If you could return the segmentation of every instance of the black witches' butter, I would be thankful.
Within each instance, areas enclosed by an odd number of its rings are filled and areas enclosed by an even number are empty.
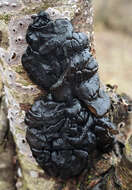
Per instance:
[[[22,64],[28,75],[31,80],[40,87],[48,92],[48,96],[45,98],[42,97],[34,103],[31,109],[26,114],[25,121],[28,127],[27,130],[26,137],[31,149],[33,155],[40,166],[45,170],[47,174],[53,177],[58,177],[62,179],[67,179],[71,177],[79,175],[87,166],[95,149],[101,154],[111,150],[115,142],[115,134],[116,128],[105,116],[110,107],[110,100],[108,96],[100,86],[99,76],[97,72],[98,68],[98,64],[89,51],[89,42],[87,36],[83,33],[75,32],[72,25],[68,19],[61,19],[51,20],[49,16],[46,12],[42,11],[35,17],[33,17],[33,23],[29,25],[26,36],[28,47],[22,57]]]

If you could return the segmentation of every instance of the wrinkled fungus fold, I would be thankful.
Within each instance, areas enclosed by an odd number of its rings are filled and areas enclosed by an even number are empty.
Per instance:
[[[42,11],[32,18],[33,22],[29,25],[26,36],[28,46],[22,57],[22,64],[28,75],[31,80],[40,87],[48,92],[47,97],[40,97],[40,99],[34,102],[30,110],[26,113],[25,122],[27,125],[26,139],[30,146],[33,155],[41,168],[43,168],[47,174],[53,177],[57,177],[63,179],[67,179],[79,175],[83,170],[89,166],[89,161],[94,151],[98,151],[100,154],[105,153],[110,151],[116,142],[115,137],[117,130],[113,123],[112,124],[106,116],[111,104],[109,96],[106,93],[102,87],[101,89],[98,73],[98,66],[97,62],[90,52],[89,41],[87,35],[79,32],[75,32],[73,27],[70,21],[66,19],[61,19],[51,20],[49,15],[46,12]]]

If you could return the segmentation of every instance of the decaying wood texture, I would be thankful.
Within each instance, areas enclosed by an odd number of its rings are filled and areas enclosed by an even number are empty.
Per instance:
[[[93,17],[93,8],[90,0],[64,0],[63,2],[60,0],[54,0],[50,1],[46,0],[42,0],[38,1],[34,0],[23,0],[19,1],[15,0],[10,1],[8,0],[6,4],[2,3],[4,1],[0,1],[0,71],[1,75],[0,90],[3,89],[3,92],[8,111],[7,117],[9,118],[10,130],[12,134],[16,149],[16,154],[12,150],[11,157],[13,160],[12,165],[15,164],[17,165],[14,181],[10,180],[12,190],[18,189],[19,190],[41,190],[45,189],[50,190],[83,190],[106,189],[104,190],[116,189],[131,190],[131,183],[132,151],[132,143],[128,136],[130,136],[130,125],[131,127],[130,119],[131,113],[127,113],[127,102],[126,98],[119,98],[116,93],[114,87],[109,87],[107,90],[111,97],[113,106],[109,114],[109,117],[116,122],[120,129],[120,135],[117,137],[122,141],[126,143],[122,159],[118,157],[113,153],[106,155],[102,158],[98,158],[97,160],[93,160],[93,169],[89,172],[86,170],[80,177],[66,181],[61,181],[47,177],[37,164],[33,158],[28,145],[25,139],[26,126],[24,122],[25,111],[29,109],[29,108],[36,98],[40,96],[43,92],[35,85],[29,79],[21,64],[21,57],[27,46],[25,39],[26,30],[31,20],[31,15],[37,13],[41,10],[45,10],[50,14],[53,19],[58,18],[67,18],[71,20],[76,30],[87,33],[89,39],[91,44],[91,52],[95,54],[94,46]],[[0,184],[0,189],[5,190],[5,186]],[[3,137],[0,136],[0,142]],[[1,98],[3,96],[0,92]],[[4,87],[1,87],[2,83]]]

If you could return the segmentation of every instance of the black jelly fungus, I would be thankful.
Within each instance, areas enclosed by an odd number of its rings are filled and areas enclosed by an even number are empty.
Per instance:
[[[49,175],[53,177],[58,177],[62,179],[67,179],[71,177],[79,175],[88,165],[88,161],[95,150],[101,153],[99,154],[110,151],[115,142],[115,135],[117,131],[115,127],[105,115],[108,111],[110,107],[110,100],[108,96],[100,86],[99,76],[97,75],[98,65],[95,59],[89,51],[89,41],[87,36],[83,33],[75,32],[70,21],[66,19],[61,19],[51,20],[49,16],[46,12],[42,11],[32,18],[34,22],[29,25],[26,36],[28,46],[22,57],[22,64],[28,75],[33,82],[43,89],[48,91],[48,95],[46,98],[42,97],[34,103],[30,110],[26,113],[25,122],[28,126],[26,134],[26,139],[30,146],[33,155],[38,163],[45,171]]]

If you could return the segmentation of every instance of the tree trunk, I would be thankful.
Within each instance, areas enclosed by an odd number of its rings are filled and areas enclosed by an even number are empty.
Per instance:
[[[93,8],[90,0],[51,0],[53,1],[45,0],[23,0],[19,1],[15,0],[10,1],[8,0],[7,3],[0,3],[0,21],[1,25],[0,34],[0,69],[2,81],[0,85],[3,83],[3,91],[8,111],[8,117],[10,126],[10,130],[12,134],[14,142],[16,148],[16,152],[13,151],[14,145],[12,145],[12,150],[10,162],[13,168],[9,168],[10,172],[14,172],[15,179],[10,179],[10,189],[27,190],[41,190],[45,189],[50,190],[70,190],[85,189],[83,190],[92,189],[100,189],[99,184],[103,185],[106,190],[114,189],[120,189],[116,187],[130,190],[132,189],[131,184],[132,175],[131,171],[132,163],[131,138],[128,142],[124,151],[124,155],[121,161],[112,153],[109,155],[104,155],[105,159],[96,160],[95,168],[88,173],[83,173],[79,178],[70,180],[65,182],[47,177],[42,169],[40,169],[33,157],[25,138],[26,126],[24,122],[25,112],[33,103],[35,99],[44,93],[35,85],[29,79],[21,64],[21,57],[27,45],[25,39],[26,31],[28,26],[31,21],[31,15],[37,13],[41,10],[46,10],[53,19],[60,18],[67,18],[71,20],[76,30],[84,32],[88,35],[91,47],[91,52],[95,54],[94,45],[93,20]],[[109,92],[114,104],[114,109],[109,116],[113,121],[120,109],[121,104],[124,112],[125,108],[124,103],[119,100],[115,101],[115,96],[117,97],[113,90],[106,90]],[[125,122],[128,129],[130,126],[130,120],[127,113],[125,117]],[[117,124],[121,123],[122,120],[121,115],[118,115],[118,120]],[[127,137],[123,134],[127,131],[125,128],[122,134],[126,142]],[[5,138],[7,132],[4,132],[4,137],[0,135],[0,144],[2,138]],[[0,182],[0,190],[6,190],[5,186],[1,188],[1,180]],[[3,132],[5,129],[4,124],[0,129],[3,127]],[[14,169],[14,164],[16,167],[16,172]],[[101,183],[105,180],[105,184]],[[126,181],[129,180],[129,183]]]

